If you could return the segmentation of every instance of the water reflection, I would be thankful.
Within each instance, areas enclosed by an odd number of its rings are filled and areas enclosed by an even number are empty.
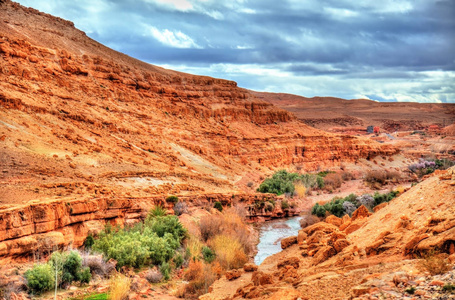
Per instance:
[[[284,238],[290,236],[297,235],[300,225],[299,223],[300,217],[292,217],[294,218],[283,219],[279,219],[267,222],[260,224],[259,229],[260,241],[257,247],[258,248],[258,252],[254,260],[255,264],[259,265],[269,256],[281,251],[281,245],[280,241]]]

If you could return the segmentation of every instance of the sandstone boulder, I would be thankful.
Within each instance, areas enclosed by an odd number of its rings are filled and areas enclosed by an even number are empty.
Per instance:
[[[303,230],[299,230],[297,237],[297,243],[300,245],[304,242],[307,237],[307,235]]]
[[[370,214],[367,208],[363,205],[361,205],[358,209],[353,212],[351,220],[353,223],[356,219],[365,218],[366,218],[370,216]]]
[[[343,216],[342,219],[342,224],[344,224],[350,221],[351,219],[349,215],[347,214]]]
[[[248,263],[246,264],[245,264],[243,268],[245,272],[252,272],[257,271],[258,267],[258,266],[252,263]]]
[[[321,231],[325,233],[331,233],[335,231],[338,231],[338,227],[332,224],[331,224],[324,222],[319,222],[315,224],[314,224],[303,229],[304,232],[307,233],[308,236],[311,236],[314,232],[319,231]]]
[[[230,281],[238,278],[243,274],[243,270],[239,269],[234,269],[236,270],[232,270],[228,271],[225,273],[226,279]]]
[[[288,237],[281,240],[281,248],[284,249],[285,249],[291,246],[292,245],[297,243],[297,236],[290,236],[292,237]]]
[[[341,252],[343,249],[350,245],[350,242],[345,239],[338,239],[340,240],[336,240],[333,246],[337,253]]]
[[[388,205],[388,202],[384,202],[378,205],[373,208],[374,212],[376,212],[380,210]]]
[[[256,286],[260,286],[273,283],[274,281],[272,275],[264,273],[265,272],[259,271],[255,271],[252,275],[252,279],[251,279],[255,287]]]
[[[329,215],[331,216],[326,217],[325,222],[336,226],[338,227],[342,225],[343,222],[342,219],[337,217],[333,215]]]
[[[277,266],[278,269],[288,266],[291,266],[295,268],[296,269],[298,269],[300,265],[300,261],[299,258],[295,257],[290,257],[278,263]]]
[[[296,300],[298,299],[303,300],[308,299],[307,297],[303,297],[301,293],[295,289],[291,288],[288,288],[284,290],[281,290],[273,294],[269,297],[266,299],[271,300]]]
[[[325,261],[336,254],[336,250],[333,247],[329,246],[323,246],[314,256],[313,265],[316,265],[320,263]]]

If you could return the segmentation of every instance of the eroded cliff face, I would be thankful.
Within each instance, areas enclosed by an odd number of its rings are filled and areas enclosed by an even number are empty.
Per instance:
[[[0,190],[0,213],[21,205],[44,202],[50,197],[57,200],[67,197],[78,200],[88,196],[105,197],[107,202],[130,197],[138,199],[167,194],[195,195],[205,193],[230,193],[236,190],[235,183],[247,173],[269,174],[276,169],[294,165],[306,170],[336,166],[342,162],[396,153],[396,149],[358,138],[329,134],[309,127],[300,122],[291,114],[257,98],[231,81],[181,73],[147,64],[110,49],[90,39],[70,22],[6,1],[0,8]],[[42,232],[23,229],[25,233],[38,234]],[[5,240],[6,231],[1,231],[0,240]],[[49,230],[57,230],[50,225],[46,225]],[[47,222],[57,222],[57,217]],[[73,240],[78,240],[76,233]]]
[[[160,195],[143,198],[123,197],[83,197],[79,199],[64,198],[56,199],[43,199],[38,203],[21,205],[0,211],[0,263],[7,263],[20,260],[25,261],[46,255],[55,250],[69,247],[77,248],[82,246],[88,235],[97,235],[108,224],[115,226],[131,225],[145,219],[150,210],[157,205],[164,207],[172,214],[174,203],[167,202],[165,196]],[[189,196],[179,196],[179,200],[189,207],[199,206],[206,207],[213,207],[215,202],[220,202],[225,208],[234,205],[241,205],[245,207],[247,221],[268,218],[273,218],[291,216],[297,214],[296,209],[281,210],[281,199],[272,194],[201,194]],[[266,210],[257,204],[272,201],[277,203],[272,210]]]

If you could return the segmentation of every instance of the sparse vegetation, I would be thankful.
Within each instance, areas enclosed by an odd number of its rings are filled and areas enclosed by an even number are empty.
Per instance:
[[[221,212],[223,211],[223,207],[221,203],[222,202],[216,201],[214,204],[214,208],[220,211]]]
[[[433,173],[434,171],[438,169],[443,170],[455,165],[455,162],[447,159],[440,159],[442,160],[437,159],[433,160],[429,159],[428,160],[424,159],[421,158],[418,163],[412,164],[408,166],[408,168],[411,172],[416,174],[417,176],[421,177],[425,175]]]
[[[324,187],[324,181],[323,177],[319,175],[309,174],[288,173],[288,172],[284,170],[280,170],[274,174],[271,178],[267,178],[262,182],[257,190],[258,192],[267,193],[271,193],[279,195],[285,194],[293,197],[296,193],[296,185],[298,188],[297,193],[300,197],[304,195],[311,189],[320,189]]]
[[[153,283],[158,283],[162,281],[163,277],[163,276],[160,271],[156,268],[153,268],[146,273],[145,277],[148,282]]]
[[[394,171],[373,170],[369,170],[365,176],[364,181],[373,188],[378,189],[379,189],[383,186],[389,182],[398,183],[401,177],[399,173]]]
[[[32,269],[24,273],[27,280],[27,284],[32,294],[39,294],[52,289],[56,286],[63,287],[67,286],[74,281],[77,281],[81,283],[88,283],[91,279],[91,273],[88,267],[82,267],[82,259],[77,251],[63,252],[56,251],[51,256],[48,262],[44,264],[35,264]]]
[[[216,256],[215,252],[213,250],[206,246],[205,245],[202,249],[202,253],[204,261],[208,263],[212,263],[215,260]]]
[[[327,213],[332,214],[338,217],[342,217],[343,215],[347,214],[351,216],[356,209],[362,205],[366,207],[371,211],[376,206],[384,202],[388,202],[397,196],[400,193],[397,191],[392,191],[388,193],[382,194],[376,192],[373,196],[368,194],[357,196],[355,194],[351,194],[344,198],[336,197],[331,200],[331,201],[321,205],[317,203],[313,206],[311,213],[319,217],[325,217]]]
[[[117,275],[112,277],[110,283],[109,299],[112,300],[123,300],[127,298],[128,296],[131,285],[131,280],[127,277],[123,275],[119,274]]]
[[[432,275],[444,274],[445,273],[449,271],[452,267],[451,265],[445,257],[441,254],[434,251],[432,251],[428,253],[419,261],[418,267],[423,271],[427,271]]]
[[[172,203],[176,204],[179,200],[180,199],[176,196],[171,195],[173,196],[169,196],[166,198],[166,202],[168,203]]]
[[[173,208],[174,212],[175,215],[178,216],[182,215],[184,213],[188,213],[187,203],[183,202],[180,201],[176,203]]]
[[[443,286],[443,291],[451,293],[455,292],[455,284],[448,283]]]
[[[118,269],[123,266],[140,267],[148,263],[159,265],[166,263],[173,257],[177,249],[186,235],[186,231],[176,216],[163,216],[159,214],[156,216],[152,211],[148,216],[144,223],[140,223],[133,227],[129,228],[116,228],[108,227],[100,233],[99,237],[95,242],[93,246],[93,250],[101,252],[108,259],[112,258],[116,260]]]
[[[40,294],[43,292],[51,290],[55,285],[54,273],[51,264],[36,264],[33,268],[25,273],[25,277],[27,280],[27,284],[32,294]]]
[[[324,189],[326,189],[328,191],[332,191],[341,187],[343,180],[341,175],[334,172],[329,172],[331,173],[327,173],[324,178]]]

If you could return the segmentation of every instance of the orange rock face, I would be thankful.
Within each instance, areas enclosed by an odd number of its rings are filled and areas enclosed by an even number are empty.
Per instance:
[[[0,150],[0,215],[15,215],[0,222],[0,252],[4,255],[18,256],[31,251],[49,239],[55,244],[80,245],[90,228],[100,228],[102,224],[93,224],[88,227],[87,222],[126,221],[139,218],[143,210],[127,199],[147,199],[151,197],[178,194],[195,197],[200,194],[237,192],[236,182],[247,174],[268,174],[279,168],[301,166],[303,171],[339,165],[343,162],[397,153],[397,149],[356,137],[331,134],[306,126],[289,113],[255,97],[250,91],[237,87],[236,82],[171,71],[142,62],[112,50],[90,39],[70,22],[6,1],[0,11],[0,135],[2,146]],[[292,215],[292,211],[277,212],[277,216]],[[65,199],[71,199],[72,207],[66,206]],[[55,236],[45,236],[54,230]]]

